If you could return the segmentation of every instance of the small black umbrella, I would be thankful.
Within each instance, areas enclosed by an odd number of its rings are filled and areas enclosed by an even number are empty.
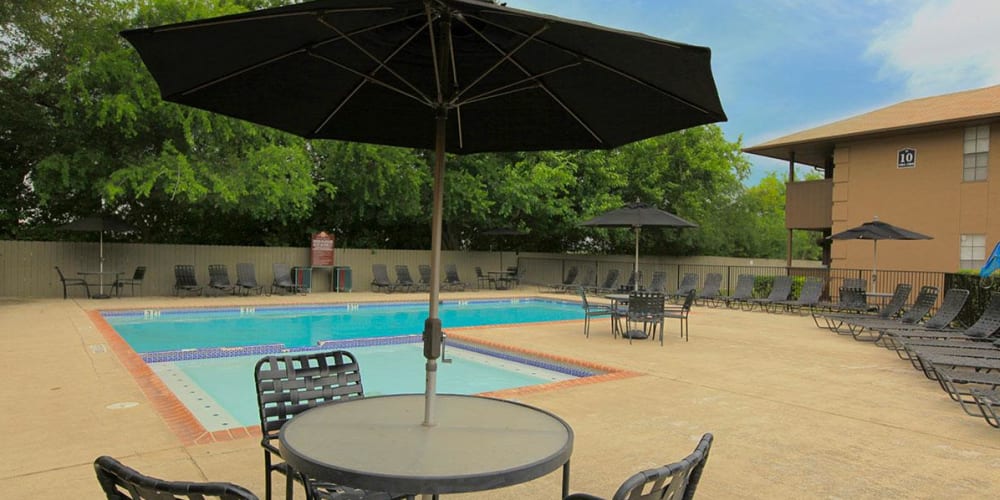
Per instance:
[[[861,225],[832,235],[827,238],[831,239],[844,240],[858,239],[873,241],[873,260],[872,281],[873,285],[877,282],[877,246],[878,240],[922,240],[933,239],[932,237],[901,228],[885,222],[881,221],[876,217],[873,221],[867,222]]]
[[[504,227],[502,228],[496,228],[485,231],[482,233],[483,235],[500,237],[519,236],[523,236],[528,233],[514,228]],[[500,270],[503,270],[503,247],[500,250]]]
[[[435,150],[432,216],[431,268],[434,276],[440,275],[445,152],[460,153],[565,149],[604,149],[698,125],[726,120],[711,73],[709,49],[510,8],[483,0],[319,0],[224,17],[122,32],[137,50],[157,82],[164,99],[263,124],[309,138],[327,138]],[[427,362],[427,393],[426,424],[431,425],[442,329],[438,315],[440,282],[432,280],[424,352]]]
[[[90,216],[65,224],[56,227],[57,230],[84,232],[95,232],[99,233],[99,246],[100,258],[99,271],[103,273],[104,254],[103,247],[103,237],[105,232],[119,232],[124,233],[137,231],[137,228],[119,219],[106,216]],[[99,274],[100,288],[103,292],[103,274]]]
[[[642,202],[637,201],[624,207],[610,211],[581,223],[581,225],[595,227],[633,227],[635,232],[635,262],[634,271],[638,278],[639,266],[639,239],[641,228],[650,226],[673,227],[697,227],[697,225],[682,218]],[[636,291],[639,285],[639,281],[637,278],[635,284]]]

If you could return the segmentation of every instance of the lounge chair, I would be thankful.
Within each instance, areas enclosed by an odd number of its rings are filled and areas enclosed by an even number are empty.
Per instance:
[[[144,475],[109,456],[101,456],[95,460],[94,467],[99,484],[109,500],[141,500],[180,499],[202,500],[208,497],[224,500],[258,500],[257,496],[245,488],[231,483],[213,482],[168,481]]]
[[[965,329],[917,330],[885,330],[885,334],[895,339],[957,339],[973,341],[992,341],[1000,332],[1000,293],[992,293],[990,301],[986,308],[974,324]]]
[[[666,285],[667,273],[663,271],[655,271],[652,275],[651,281],[647,291],[659,293],[666,293]]]
[[[131,295],[135,297],[135,289],[138,285],[141,295],[141,288],[147,268],[144,266],[137,266],[131,278],[118,278],[112,285],[112,289],[115,290],[117,296],[120,296],[122,290],[125,286],[129,286],[131,290]]]
[[[485,274],[480,266],[475,266],[474,269],[477,281],[477,286],[479,289],[488,288],[497,288],[497,280],[489,275]]]
[[[620,290],[622,292],[627,293],[638,290],[643,290],[642,279],[642,271],[638,271],[638,274],[634,269],[630,274],[629,278],[625,285],[621,285]]]
[[[236,285],[231,283],[226,265],[222,264],[213,264],[208,266],[209,276],[209,288],[221,292],[235,294],[237,289]]]
[[[811,314],[817,327],[832,330],[835,323],[827,319],[827,315],[838,315],[849,314],[864,315],[869,313],[872,308],[868,305],[865,291],[863,287],[841,287],[839,290],[838,302],[826,302],[820,301],[813,305],[810,309]],[[824,319],[824,326],[819,323],[819,318]]]
[[[579,287],[583,287],[588,290],[592,290],[597,288],[597,280],[596,269],[592,268],[588,268],[585,273],[583,277],[579,282]],[[575,290],[576,287],[572,288]]]
[[[202,294],[203,287],[197,283],[194,265],[175,265],[175,283],[173,289],[175,296],[183,293]]]
[[[938,288],[934,286],[923,286],[912,306],[904,310],[897,319],[872,318],[863,316],[845,321],[855,340],[875,341],[881,337],[880,330],[909,325],[914,325],[923,320],[937,303],[939,292]]]
[[[696,294],[696,290],[691,290],[685,298],[682,304],[678,306],[670,306],[666,307],[663,313],[665,318],[680,319],[680,336],[687,341],[689,340],[689,325],[688,320],[691,309],[695,301]],[[663,344],[662,331],[661,333],[661,347]]]
[[[418,264],[418,272],[420,276],[419,285],[422,288],[429,290],[431,287],[433,281],[432,272],[431,266],[426,264]]]
[[[585,287],[577,287],[580,295],[585,316],[584,323],[584,331],[585,337],[589,338],[590,324],[591,318],[598,317],[612,317],[615,312],[610,306],[601,304],[594,304],[590,303],[587,297]],[[613,327],[613,333],[616,331]]]
[[[610,269],[607,274],[605,280],[598,286],[588,288],[589,292],[602,294],[611,293],[617,290],[617,284],[620,274],[620,269]]]
[[[934,376],[941,387],[949,396],[953,400],[959,403],[962,409],[970,416],[982,416],[982,409],[976,401],[975,392],[979,390],[995,390],[1000,387],[1000,373],[979,371],[962,368],[954,368],[931,365]]]
[[[237,279],[236,286],[237,292],[243,295],[248,295],[253,292],[259,295],[263,293],[264,287],[257,282],[255,274],[255,269],[253,263],[237,263],[236,267],[237,271]]]
[[[742,308],[746,302],[753,298],[753,294],[755,281],[755,276],[748,274],[739,275],[735,289],[730,295],[723,297],[724,302],[728,308]]]
[[[696,305],[699,302],[704,305],[717,305],[721,292],[722,274],[718,273],[707,273],[705,280],[704,285],[701,291],[697,293],[695,300]]]
[[[685,273],[676,291],[669,296],[672,301],[683,301],[691,290],[696,290],[698,285],[699,276],[695,273]]]
[[[262,437],[261,445],[264,449],[265,481],[265,499],[272,498],[272,471],[286,475],[286,499],[292,499],[293,480],[301,480],[302,476],[295,471],[285,462],[274,463],[273,457],[282,458],[278,440],[281,427],[294,417],[315,406],[365,397],[360,368],[354,356],[349,351],[338,350],[315,353],[288,355],[273,355],[262,358],[256,363],[254,372]],[[359,496],[338,496],[334,498],[365,498],[364,491],[350,489],[337,485],[310,480],[308,487],[315,490],[347,490]]]
[[[464,291],[468,285],[460,279],[456,264],[447,264],[445,267],[445,278],[441,285],[442,290],[449,290]]]
[[[84,288],[87,298],[90,298],[89,287],[88,283],[83,278],[65,278],[61,270],[58,266],[53,267],[57,272],[63,288],[64,296],[64,300],[68,298],[68,287],[76,286],[80,286]]]
[[[893,334],[900,334],[920,332],[957,331],[952,324],[961,312],[969,296],[969,291],[965,289],[951,289],[946,292],[941,307],[925,322],[912,325],[901,325],[888,329],[880,329],[876,344],[898,352],[903,347],[893,340]],[[927,342],[935,342],[935,339],[925,340]]]
[[[812,309],[819,302],[824,290],[825,282],[822,278],[816,278],[810,277],[805,280],[801,288],[797,299],[781,301],[777,301],[772,304],[776,310],[779,308],[789,312],[800,312],[806,308]]]
[[[290,268],[287,264],[281,263],[272,263],[273,279],[271,289],[272,294],[278,291],[282,292],[299,293],[303,291],[301,286],[295,283],[292,278]]]
[[[775,303],[787,301],[791,293],[792,283],[792,276],[782,275],[773,277],[771,289],[767,297],[761,298],[751,298],[745,301],[742,308],[747,311],[752,311],[756,305],[762,311],[769,311]]]
[[[908,301],[909,295],[912,289],[912,285],[903,283],[899,283],[896,287],[894,292],[888,304],[884,307],[878,310],[876,314],[870,315],[866,317],[887,320],[892,318],[899,314]],[[857,314],[851,314],[833,313],[824,315],[831,330],[839,334],[846,335],[853,335],[853,332],[848,328],[841,329],[843,326],[848,325],[850,321],[858,321],[861,317]]]
[[[577,284],[576,284],[578,277],[578,267],[574,265],[569,268],[566,272],[566,274],[562,282],[549,284],[540,286],[540,292],[567,292],[576,288]]]
[[[1000,391],[994,390],[973,389],[972,394],[978,407],[987,423],[993,427],[1000,428]]]
[[[371,284],[371,290],[374,292],[382,292],[391,293],[396,290],[396,284],[389,279],[387,268],[386,264],[372,264],[372,270],[373,278]]]
[[[623,337],[629,338],[629,344],[634,339],[655,339],[658,331],[663,344],[664,311],[666,299],[664,294],[656,292],[633,291],[629,294],[625,328],[622,333]],[[637,329],[636,325],[641,325]]]
[[[395,265],[396,282],[395,283],[397,288],[409,292],[414,291],[418,291],[421,289],[421,285],[414,281],[410,273],[407,265]]]
[[[635,500],[658,499],[687,500],[693,499],[707,460],[713,440],[713,434],[705,433],[691,454],[679,461],[658,468],[641,471],[626,479],[614,494],[611,500]],[[566,497],[565,500],[601,500],[601,498],[590,494],[576,493]]]

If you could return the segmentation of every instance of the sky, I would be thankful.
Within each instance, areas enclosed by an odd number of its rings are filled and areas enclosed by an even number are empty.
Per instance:
[[[719,124],[729,142],[740,139],[745,147],[911,99],[937,95],[1000,84],[1000,0],[504,0],[509,7],[545,13],[711,48],[713,71],[728,121]],[[753,167],[745,185],[756,185],[769,171],[787,175],[788,163],[747,154]]]

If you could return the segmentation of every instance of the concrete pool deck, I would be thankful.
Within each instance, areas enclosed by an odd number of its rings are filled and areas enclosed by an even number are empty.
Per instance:
[[[595,321],[589,340],[582,335],[582,321],[463,330],[461,335],[637,372],[635,376],[516,395],[517,399],[561,415],[575,430],[571,489],[609,497],[628,474],[681,458],[692,450],[703,432],[712,432],[716,439],[697,494],[701,498],[986,498],[1000,492],[1000,433],[980,418],[969,417],[937,386],[891,352],[816,328],[809,317],[697,307],[691,315],[691,342],[679,339],[677,321],[667,321],[666,344],[612,340],[608,319]],[[166,479],[235,482],[263,496],[262,452],[257,439],[251,437],[207,444],[188,444],[172,430],[87,315],[92,309],[192,307],[296,303],[426,300],[426,294],[319,293],[292,297],[151,297],[99,300],[0,298],[0,345],[8,360],[8,379],[0,390],[4,402],[3,423],[9,434],[2,452],[0,487],[3,498],[102,498],[91,464],[98,455],[111,455],[142,472]],[[494,491],[445,496],[449,498],[542,499],[559,497],[559,472],[528,483]],[[536,294],[532,287],[515,292],[443,293],[444,299],[526,295],[573,299],[575,295]]]

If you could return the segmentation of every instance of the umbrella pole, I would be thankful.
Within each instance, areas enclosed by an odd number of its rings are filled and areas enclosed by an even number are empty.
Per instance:
[[[99,254],[100,258],[99,267],[99,293],[103,296],[103,265],[104,261],[103,248],[103,230],[99,234]]]
[[[633,275],[635,279],[634,282],[634,290],[637,291],[639,290],[639,277],[638,273],[639,269],[639,240],[641,227],[637,226],[636,225],[635,230],[636,239],[635,237],[635,254],[634,273]]]
[[[437,359],[440,355],[443,341],[439,313],[440,274],[443,206],[445,147],[447,111],[439,108],[436,120],[436,140],[433,188],[432,231],[432,279],[430,285],[429,316],[425,323],[423,335],[426,362],[425,377],[425,414],[423,426],[435,426],[434,411],[436,396]]]
[[[873,260],[872,283],[872,291],[877,293],[877,244],[878,240],[874,238],[873,243]]]

